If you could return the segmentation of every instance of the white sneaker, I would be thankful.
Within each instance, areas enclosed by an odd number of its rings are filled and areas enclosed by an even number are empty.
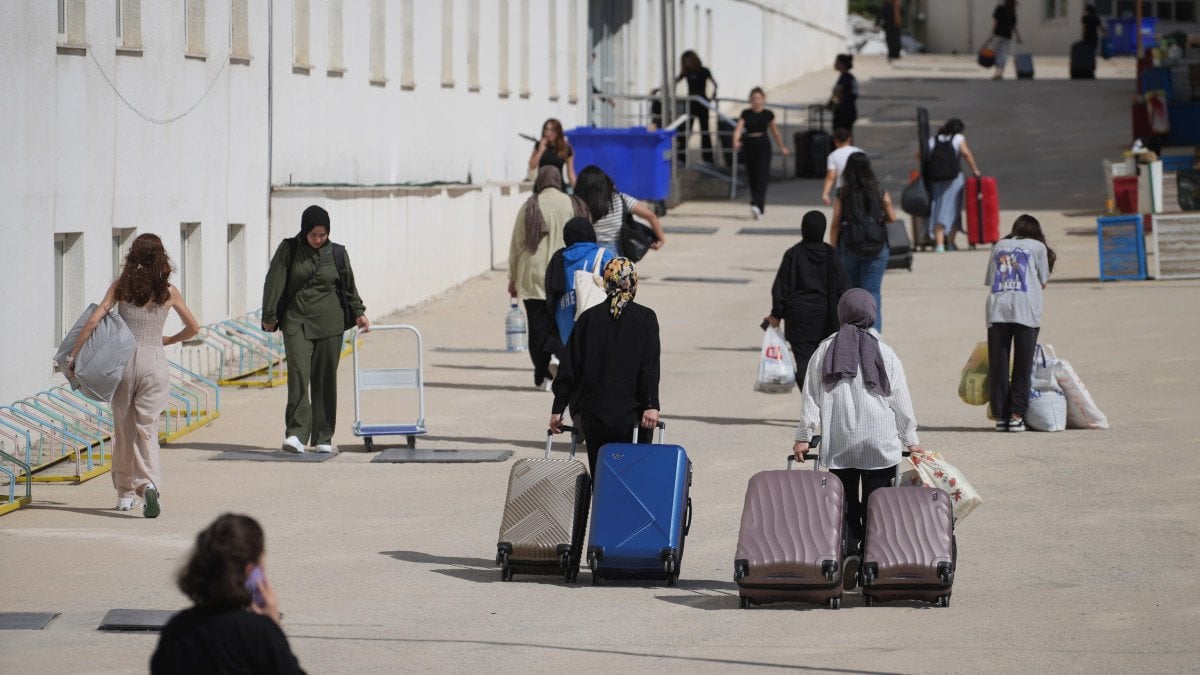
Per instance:
[[[119,497],[116,508],[119,511],[130,511],[133,509],[134,501],[134,497]]]
[[[537,386],[537,389],[548,392],[552,391],[552,384],[553,380],[550,378],[545,378],[541,384]]]
[[[756,220],[761,219],[763,214],[759,207],[752,205],[751,210],[752,217]]]
[[[336,448],[331,444],[319,444],[314,447],[315,452],[320,453],[331,453],[336,452]]]
[[[282,450],[286,452],[301,454],[305,452],[305,445],[295,436],[288,436],[282,444]]]

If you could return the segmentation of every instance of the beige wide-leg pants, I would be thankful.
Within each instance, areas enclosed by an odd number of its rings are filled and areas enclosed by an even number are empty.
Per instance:
[[[146,486],[153,483],[161,492],[159,429],[159,419],[165,407],[170,390],[169,370],[164,351],[160,346],[139,345],[128,362],[111,404],[115,426],[112,457],[112,478],[119,497],[141,496]]]

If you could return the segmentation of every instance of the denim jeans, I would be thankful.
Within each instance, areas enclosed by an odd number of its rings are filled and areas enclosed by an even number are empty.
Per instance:
[[[838,248],[843,266],[846,272],[852,288],[861,288],[869,291],[875,299],[877,307],[877,317],[874,327],[876,331],[882,332],[882,312],[881,287],[890,252],[886,243],[878,255],[869,257],[857,255],[839,244]]]

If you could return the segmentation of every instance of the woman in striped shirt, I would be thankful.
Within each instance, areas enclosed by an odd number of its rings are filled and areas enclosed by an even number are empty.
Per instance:
[[[653,230],[657,241],[651,244],[652,250],[660,250],[665,243],[665,236],[660,222],[654,212],[642,204],[635,198],[618,191],[611,178],[603,170],[591,164],[582,170],[578,175],[573,194],[583,200],[590,210],[598,244],[619,257],[626,255],[620,249],[620,234],[624,219],[624,213],[628,212],[648,222]]]

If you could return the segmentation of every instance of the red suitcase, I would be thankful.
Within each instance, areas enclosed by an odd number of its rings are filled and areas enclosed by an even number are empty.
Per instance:
[[[1000,222],[998,192],[995,178],[986,176],[979,178],[973,177],[967,178],[966,185],[965,206],[967,214],[967,232],[969,242],[972,248],[979,244],[995,244],[1000,238]]]

